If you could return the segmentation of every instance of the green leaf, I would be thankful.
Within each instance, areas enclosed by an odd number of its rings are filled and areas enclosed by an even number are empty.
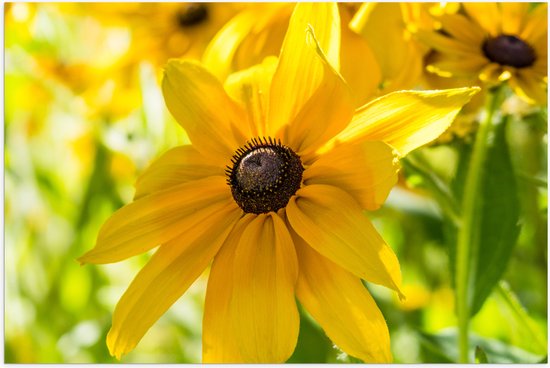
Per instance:
[[[489,363],[487,356],[484,351],[480,346],[476,346],[475,353],[475,362],[478,363],[485,364]]]
[[[507,122],[505,117],[502,122],[494,127],[494,135],[489,138],[487,154],[484,164],[484,169],[481,173],[480,189],[477,195],[475,218],[471,220],[474,228],[473,242],[469,274],[469,308],[471,316],[475,315],[480,309],[488,296],[505,271],[518,237],[520,228],[518,224],[519,216],[519,203],[516,180],[505,135]],[[462,190],[467,172],[471,150],[465,145],[460,151],[461,156],[453,186],[454,192],[458,199],[462,198]],[[455,227],[448,238],[454,240],[458,231]],[[454,266],[455,251],[453,247],[451,261]]]
[[[536,355],[514,346],[502,342],[497,340],[484,338],[474,334],[470,334],[469,345],[469,351],[473,353],[474,350],[481,349],[485,354],[488,362],[502,364],[523,363],[528,364],[537,363],[545,358],[542,356]],[[438,360],[426,361],[427,363],[444,362],[458,362],[458,354],[457,333],[456,329],[449,329],[437,334],[420,333],[421,348],[430,353],[433,359],[435,353]],[[476,351],[476,360],[478,355]]]

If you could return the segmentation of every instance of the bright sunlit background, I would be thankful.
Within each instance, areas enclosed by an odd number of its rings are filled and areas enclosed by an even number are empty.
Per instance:
[[[99,227],[117,209],[132,200],[134,180],[149,163],[170,147],[188,142],[186,134],[167,112],[159,86],[163,64],[168,58],[183,55],[197,56],[220,26],[239,8],[232,4],[216,4],[220,24],[196,34],[180,32],[176,26],[159,26],[177,10],[177,4],[55,4],[9,3],[5,5],[5,73],[5,363],[102,363],[117,362],[108,354],[105,339],[116,302],[151,254],[138,256],[117,264],[80,266],[75,259],[94,246]],[[406,301],[401,303],[390,290],[368,284],[389,325],[395,363],[450,362],[457,359],[453,282],[447,230],[436,202],[422,186],[423,179],[403,165],[402,178],[383,208],[369,215],[401,261]],[[522,205],[521,233],[503,277],[472,322],[473,338],[490,356],[502,362],[540,362],[547,356],[547,265],[546,114],[536,114],[527,119],[512,119],[507,135],[517,149],[513,162],[527,178],[517,183]],[[201,324],[207,273],[149,330],[137,348],[121,360],[128,363],[198,363],[201,359]],[[354,362],[331,344],[318,325],[302,311],[300,337],[291,362]],[[415,153],[415,160],[428,160],[440,177],[449,179],[458,162],[455,152],[446,145],[427,147]]]

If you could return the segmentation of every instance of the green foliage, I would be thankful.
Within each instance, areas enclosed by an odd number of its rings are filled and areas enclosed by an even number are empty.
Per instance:
[[[482,354],[486,356],[486,362],[501,364],[508,364],[517,363],[530,364],[539,362],[544,358],[528,352],[514,346],[509,345],[497,340],[484,338],[471,333],[469,344],[471,355],[478,354],[481,359]],[[457,347],[457,333],[454,329],[435,334],[420,333],[420,337],[422,346],[426,354],[430,358],[425,362],[457,362],[459,353]]]
[[[481,173],[481,187],[476,196],[476,206],[475,217],[472,221],[474,229],[473,242],[472,248],[475,253],[471,255],[469,285],[469,307],[471,315],[475,315],[479,310],[495,285],[500,279],[506,269],[519,233],[519,201],[517,191],[516,179],[505,135],[507,123],[507,119],[503,119],[496,127],[490,141],[486,158]],[[457,198],[462,198],[465,177],[468,172],[471,155],[469,146],[462,146],[456,178],[453,184],[454,191]],[[454,226],[451,244],[455,243],[456,233],[459,229]],[[455,264],[454,251],[451,264]]]
[[[478,363],[484,364],[489,363],[487,356],[484,351],[480,346],[476,346],[475,351],[475,362]]]

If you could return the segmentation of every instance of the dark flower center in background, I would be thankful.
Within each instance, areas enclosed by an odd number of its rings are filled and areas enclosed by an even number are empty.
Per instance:
[[[177,21],[179,25],[183,28],[194,26],[201,23],[208,18],[208,10],[206,4],[200,3],[190,3],[188,4],[182,5],[182,9],[177,13]]]
[[[485,55],[491,61],[501,65],[510,66],[518,68],[522,68],[532,66],[536,59],[536,55],[532,47],[524,41],[512,35],[501,35],[494,38],[487,39],[483,44],[482,48]]]
[[[290,199],[300,187],[302,176],[304,170],[300,157],[289,148],[269,138],[254,139],[236,151],[232,159],[233,166],[227,168],[228,184],[230,185],[233,197],[238,205],[247,213],[260,214],[278,210],[285,207]]]

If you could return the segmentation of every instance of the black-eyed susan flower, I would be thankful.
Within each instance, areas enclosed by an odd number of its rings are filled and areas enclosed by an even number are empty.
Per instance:
[[[478,78],[484,83],[490,86],[506,81],[517,95],[532,103],[545,104],[547,99],[547,4],[539,4],[532,11],[530,3],[463,3],[464,13],[442,15],[438,18],[442,26],[441,31],[436,32],[419,29],[415,31],[419,39],[438,52],[432,56],[427,70],[444,77]]]
[[[106,341],[112,355],[118,357],[132,350],[155,321],[185,292],[190,285],[213,260],[208,282],[203,323],[203,362],[284,362],[292,354],[298,337],[299,321],[296,297],[334,342],[347,353],[368,362],[391,362],[389,335],[385,320],[361,279],[388,287],[400,293],[401,274],[397,258],[362,211],[379,209],[397,179],[397,157],[436,138],[446,128],[464,103],[477,91],[469,88],[442,91],[398,92],[379,98],[355,111],[349,89],[337,71],[341,28],[336,4],[299,3],[293,13],[279,58],[267,58],[263,63],[230,76],[224,86],[204,66],[189,60],[172,60],[167,64],[162,87],[168,108],[187,133],[193,145],[177,147],[162,155],[137,181],[135,201],[118,210],[101,228],[96,246],[79,260],[84,263],[107,263],[119,261],[159,246],[156,252],[134,280],[117,305]]]
[[[159,66],[163,65],[168,58],[185,56],[199,59],[212,36],[243,6],[237,3],[225,3],[189,2],[181,3],[131,3],[109,4],[86,4],[82,5],[82,11],[91,10],[106,25],[128,27],[131,32],[131,44],[127,55],[128,63],[136,63],[144,60],[148,60]]]

